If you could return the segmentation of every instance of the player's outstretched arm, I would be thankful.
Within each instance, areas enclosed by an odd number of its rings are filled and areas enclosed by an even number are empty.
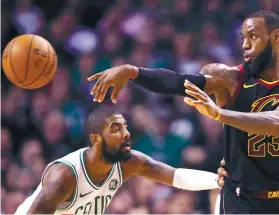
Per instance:
[[[63,202],[71,199],[75,190],[76,182],[76,178],[73,173],[72,169],[64,164],[58,163],[51,166],[44,176],[42,188],[35,199],[27,213],[30,214],[53,214],[56,210],[59,204]]]
[[[262,135],[268,135],[278,137],[279,135],[279,107],[274,111],[270,111],[255,113],[246,113],[233,111],[222,109],[215,104],[206,93],[201,90],[196,86],[189,82],[186,82],[185,85],[187,94],[191,95],[193,98],[186,97],[184,100],[187,104],[194,107],[201,113],[211,118],[222,122],[229,125],[250,133]]]
[[[232,90],[235,84],[235,81],[237,77],[238,69],[233,67],[229,67],[223,64],[208,64],[202,68],[200,74],[180,74],[170,70],[157,68],[157,69],[140,68],[130,65],[123,65],[111,68],[88,78],[89,81],[98,79],[92,90],[91,94],[95,96],[94,101],[102,102],[104,99],[109,87],[113,85],[114,89],[111,98],[114,103],[116,103],[117,96],[120,90],[127,84],[129,80],[133,80],[134,82],[147,89],[154,92],[164,94],[185,95],[184,81],[189,80],[209,94],[213,94],[219,91],[226,91],[230,94],[233,94]]]
[[[192,191],[215,189],[219,187],[217,181],[218,175],[213,173],[204,171],[188,169],[176,169],[163,163],[154,160],[150,157],[142,153],[137,151],[133,151],[133,154],[136,164],[137,165],[133,164],[134,168],[137,167],[133,175],[142,176],[150,180],[172,186],[182,189],[189,190],[194,190]]]
[[[268,135],[276,137],[279,137],[279,106],[276,110],[256,113],[245,113],[233,111],[231,111],[223,109],[221,111],[221,115],[219,121],[245,131],[249,133],[263,135]]]

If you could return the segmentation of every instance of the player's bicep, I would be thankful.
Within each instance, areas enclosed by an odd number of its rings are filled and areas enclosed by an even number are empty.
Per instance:
[[[71,168],[64,164],[60,163],[52,165],[44,176],[42,188],[36,197],[29,210],[27,214],[53,214],[56,210],[59,204],[71,198],[75,190],[76,183],[76,179]]]
[[[150,180],[162,183],[169,185],[173,185],[173,180],[175,169],[175,168],[161,162],[154,160],[150,157],[141,153],[138,153],[139,165],[138,171],[135,174],[135,175],[144,177]]]

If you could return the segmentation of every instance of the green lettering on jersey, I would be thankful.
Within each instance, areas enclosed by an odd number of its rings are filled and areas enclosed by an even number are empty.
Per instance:
[[[100,199],[100,196],[96,196],[94,200],[95,202],[94,201],[95,209],[95,214],[98,214],[98,199]]]
[[[89,214],[91,210],[92,204],[92,202],[89,202],[85,205],[83,215]],[[87,209],[90,205],[90,207],[87,211]]]
[[[78,211],[83,209],[83,206],[81,206],[77,208],[75,212],[75,214],[80,214]]]
[[[103,195],[101,196],[96,196],[93,201],[89,202],[88,202],[84,205],[77,208],[75,212],[75,214],[81,214],[86,215],[90,214],[92,206],[93,203],[94,205],[94,214],[103,214],[105,210],[108,206],[112,198],[112,196],[110,195],[103,196]]]

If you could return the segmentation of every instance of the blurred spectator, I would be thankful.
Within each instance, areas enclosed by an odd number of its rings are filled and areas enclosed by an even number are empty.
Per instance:
[[[43,13],[39,7],[32,4],[31,0],[17,0],[17,6],[15,12],[14,10],[13,20],[14,24],[17,28],[18,32],[22,33],[23,34],[40,34],[43,29],[45,26],[45,18]]]
[[[31,139],[31,138],[24,142],[20,152],[20,157],[22,164],[26,166],[27,167],[31,167],[38,157],[42,157],[43,155],[43,150],[42,145],[40,141],[36,139]]]
[[[11,164],[11,159],[12,155],[11,148],[13,147],[11,134],[9,130],[7,128],[3,127],[1,129],[1,172],[2,176],[1,181],[2,183],[4,178],[5,180],[6,173],[9,168]]]
[[[175,167],[178,167],[180,163],[180,154],[182,150],[185,146],[189,144],[187,140],[185,141],[181,138],[172,134],[168,131],[168,120],[164,120],[158,117],[153,116],[152,121],[155,122],[155,126],[147,130],[147,134],[143,136],[135,143],[134,148],[150,156],[155,159],[163,162]],[[145,120],[145,124],[149,124],[146,122]]]
[[[152,198],[155,193],[154,194],[154,189],[156,185],[155,183],[149,180],[141,178],[142,177],[135,177],[129,184],[133,189],[132,191],[134,195],[133,198],[134,202],[135,200],[136,205],[148,205],[152,199]]]
[[[52,40],[53,39],[52,43],[55,45],[57,45],[64,42],[64,41],[69,35],[73,30],[76,25],[76,20],[73,11],[65,9],[66,10],[62,12],[60,16],[55,19],[52,23],[50,27],[50,32]]]
[[[33,164],[32,162],[31,168],[33,172],[33,176],[35,181],[34,183],[39,184],[44,171],[47,165],[47,164],[44,158],[42,157],[38,157],[34,162]]]
[[[173,15],[172,19],[174,20],[174,24],[177,30],[180,31],[189,31],[189,32],[197,30],[200,23],[197,15],[193,9],[193,1],[191,0],[175,0],[174,3],[174,8]]]
[[[3,152],[5,153],[9,153],[11,148],[12,148],[12,141],[11,137],[12,138],[10,133],[8,129],[4,127],[2,127],[1,130],[1,150],[2,154]]]
[[[3,208],[4,213],[7,214],[14,214],[19,205],[25,200],[25,197],[23,193],[19,191],[15,191],[13,192],[9,192],[5,197]]]
[[[195,194],[192,192],[187,192],[182,191],[184,192],[180,192],[174,195],[173,196],[168,202],[169,202],[168,207],[168,213],[171,214],[189,214],[194,212],[195,206]]]
[[[127,214],[149,214],[149,211],[147,207],[142,205],[142,206],[135,207],[129,210],[128,210]]]
[[[31,195],[38,185],[37,183],[36,185],[35,177],[34,179],[33,174],[31,170],[27,168],[21,168],[20,171],[19,175],[17,179],[19,181],[16,187],[18,189],[26,193],[28,196]]]
[[[153,203],[151,212],[153,213],[151,214],[166,214],[168,213],[168,209],[167,204],[168,206],[168,201],[164,199],[160,199],[162,200],[157,200]]]
[[[260,0],[260,6],[262,10],[271,11],[278,12],[279,6],[279,2],[276,0]]]
[[[111,214],[123,214],[127,213],[129,209],[133,207],[134,203],[134,201],[132,198],[132,196],[129,190],[123,190],[118,192],[116,198],[115,196],[110,204],[110,207],[106,210]]]
[[[0,210],[1,214],[4,214],[5,213],[3,209],[3,207],[5,203],[5,197],[7,196],[7,192],[1,185],[1,195],[0,196],[1,200],[1,204],[2,208],[1,206],[1,212]]]
[[[14,163],[10,165],[5,176],[6,176],[5,179],[6,179],[4,183],[5,187],[7,187],[8,190],[13,190],[13,189],[18,187],[18,183],[19,183],[18,179],[20,174],[20,167],[15,163]]]
[[[202,31],[201,35],[202,35],[203,44],[202,48],[204,53],[206,53],[215,58],[220,62],[222,62],[228,65],[232,65],[233,61],[232,60],[231,52],[229,46],[225,43],[221,42],[220,37],[218,34],[218,31],[216,27],[213,23],[209,22],[203,25]]]
[[[71,151],[68,145],[67,144],[67,133],[65,129],[65,126],[64,117],[62,113],[58,111],[52,111],[46,118],[43,124],[43,134],[45,143],[47,143],[46,150],[47,159],[48,161],[52,161],[59,158],[64,156]]]
[[[198,72],[201,67],[201,66],[199,62],[193,58],[193,48],[194,50],[193,41],[193,35],[188,33],[182,33],[182,32],[176,34],[174,40],[174,48],[177,61],[177,67],[179,72],[184,73],[198,73]]]
[[[49,102],[49,97],[47,93],[42,91],[38,91],[33,94],[32,99],[32,120],[38,126],[43,119],[49,113],[51,108],[51,104]]]

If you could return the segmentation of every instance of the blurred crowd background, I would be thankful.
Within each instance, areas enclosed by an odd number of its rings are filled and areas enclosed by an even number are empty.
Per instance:
[[[1,52],[10,40],[18,35],[27,33],[41,35],[51,42],[58,54],[59,66],[58,71],[51,83],[39,90],[23,90],[14,86],[1,74],[1,213],[12,214],[23,200],[34,191],[40,180],[41,174],[48,163],[75,150],[88,145],[88,140],[85,135],[85,123],[88,113],[98,106],[90,95],[92,83],[87,82],[87,77],[108,68],[127,63],[148,68],[163,67],[182,73],[197,73],[202,66],[211,62],[220,62],[230,65],[240,64],[242,59],[239,31],[243,20],[249,13],[259,10],[279,11],[279,0],[95,0],[2,0],[1,27]],[[175,167],[192,168],[216,172],[222,157],[222,125],[201,115],[183,103],[183,97],[164,96],[149,92],[131,82],[120,94],[117,105],[121,107],[128,120],[128,127],[131,132],[134,148],[143,152],[152,157]],[[213,213],[215,201],[218,190],[196,192],[182,191],[161,185],[139,178],[134,178],[124,185],[114,198],[106,213],[154,213],[158,214],[171,213]],[[108,96],[104,105],[112,105]]]

